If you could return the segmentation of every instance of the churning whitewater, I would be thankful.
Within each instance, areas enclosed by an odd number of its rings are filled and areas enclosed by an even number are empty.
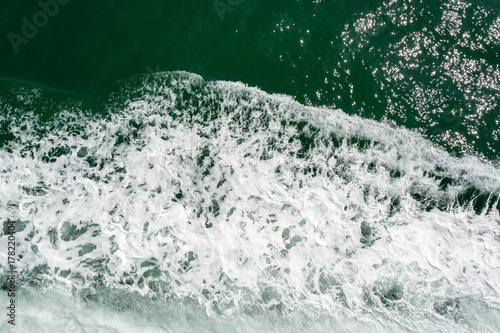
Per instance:
[[[13,82],[2,83],[0,98],[2,131],[0,153],[0,221],[16,222],[20,296],[18,332],[63,327],[76,332],[184,332],[204,330],[218,332],[280,331],[491,332],[500,326],[500,225],[499,208],[500,174],[498,167],[473,157],[454,158],[415,132],[345,114],[339,110],[303,106],[287,96],[270,95],[240,83],[204,81],[200,76],[182,72],[138,76],[120,83],[106,105],[50,89]],[[0,260],[5,284],[7,253],[0,251]],[[2,236],[0,246],[5,249],[8,240]],[[11,328],[2,320],[1,331]]]

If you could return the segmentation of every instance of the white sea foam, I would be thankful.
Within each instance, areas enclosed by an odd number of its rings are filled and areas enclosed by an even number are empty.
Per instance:
[[[19,260],[24,283],[36,284],[44,300],[31,289],[25,291],[20,321],[26,332],[36,326],[58,327],[58,318],[71,318],[76,331],[135,331],[124,324],[143,316],[151,319],[144,324],[152,331],[188,331],[207,321],[216,332],[278,331],[279,324],[284,331],[368,331],[412,331],[446,332],[491,331],[500,326],[500,220],[497,208],[500,177],[498,169],[477,159],[452,157],[414,132],[346,115],[342,111],[301,106],[286,96],[270,95],[236,82],[205,82],[198,76],[186,73],[163,73],[123,83],[121,92],[114,95],[108,117],[88,116],[72,107],[58,112],[54,119],[42,120],[37,112],[9,109],[9,116],[18,115],[9,127],[16,139],[0,150],[0,220],[16,220],[22,230],[17,233]],[[48,299],[53,313],[42,318],[34,310]],[[37,93],[16,93],[29,105],[36,105]],[[135,303],[138,308],[125,310],[115,303]],[[58,289],[70,291],[77,301],[73,302]],[[466,200],[463,193],[480,195],[475,201]],[[109,301],[114,292],[130,296]],[[145,297],[155,297],[155,305],[146,305]],[[180,313],[191,313],[177,320],[168,319]],[[0,251],[0,263],[7,262],[5,251]],[[6,237],[0,238],[0,248],[6,248]]]

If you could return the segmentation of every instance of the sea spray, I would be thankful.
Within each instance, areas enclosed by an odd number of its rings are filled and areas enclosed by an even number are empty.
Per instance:
[[[19,279],[25,308],[19,307],[19,328],[27,332],[35,325],[47,327],[64,317],[77,330],[95,331],[109,324],[109,330],[127,331],[119,321],[144,316],[152,331],[193,331],[207,322],[213,332],[279,331],[277,327],[300,331],[366,331],[367,327],[382,331],[468,332],[492,330],[499,325],[500,277],[497,259],[500,243],[499,204],[500,176],[498,169],[473,157],[454,158],[413,131],[346,115],[337,109],[305,107],[286,96],[270,95],[240,83],[204,81],[200,76],[179,71],[134,77],[121,83],[102,113],[88,112],[94,104],[44,88],[13,85],[1,93],[3,139],[0,155],[0,220],[17,221]],[[34,309],[44,305],[42,299],[50,301],[41,318]],[[95,321],[82,320],[80,312],[91,314]],[[1,252],[2,270],[7,259]]]

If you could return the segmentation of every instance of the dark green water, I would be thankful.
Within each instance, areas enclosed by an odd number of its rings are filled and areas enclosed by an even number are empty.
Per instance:
[[[489,332],[500,331],[500,158],[500,4],[498,0],[394,1],[254,1],[246,0],[186,1],[2,0],[0,4],[0,226],[0,307],[10,301],[7,244],[9,226],[15,229],[17,327],[1,319],[1,332]]]
[[[160,71],[183,70],[201,75],[206,79],[240,81],[272,93],[287,94],[306,104],[331,106],[364,117],[416,129],[455,155],[472,154],[496,161],[500,147],[498,139],[500,115],[500,30],[498,1],[334,1],[162,1],[88,1],[72,0],[56,10],[54,16],[42,23],[36,34],[13,47],[7,36],[10,31],[22,37],[23,16],[31,22],[41,8],[35,1],[27,2],[4,0],[1,5],[0,77],[32,81],[69,91],[103,98],[118,79],[127,79],[134,74]]]

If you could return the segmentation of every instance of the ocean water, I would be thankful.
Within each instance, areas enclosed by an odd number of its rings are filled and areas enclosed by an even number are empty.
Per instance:
[[[217,1],[213,2],[131,1],[70,1],[25,4],[9,0],[0,4],[2,35],[0,73],[0,304],[5,310],[0,325],[1,332],[499,332],[500,328],[500,177],[499,152],[500,8],[496,1]],[[9,324],[8,235],[9,225],[15,225],[16,253],[16,326]]]

